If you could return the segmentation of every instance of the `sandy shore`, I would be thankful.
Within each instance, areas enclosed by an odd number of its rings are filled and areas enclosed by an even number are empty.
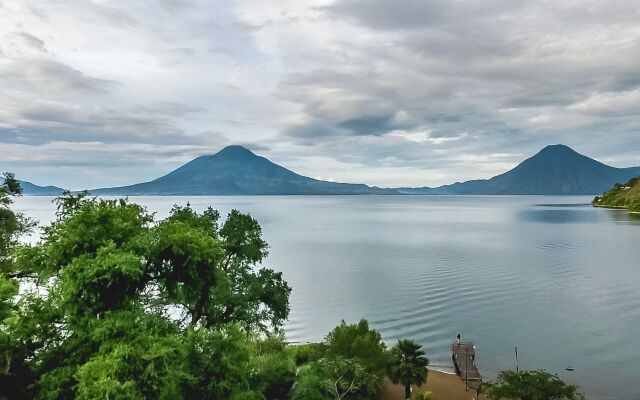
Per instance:
[[[474,390],[465,391],[465,387],[464,383],[458,376],[437,371],[429,371],[426,384],[418,388],[414,388],[414,394],[421,393],[425,391],[432,391],[431,400],[485,400],[483,395],[478,399]],[[404,390],[402,386],[398,385],[394,385],[386,379],[380,400],[404,400]]]

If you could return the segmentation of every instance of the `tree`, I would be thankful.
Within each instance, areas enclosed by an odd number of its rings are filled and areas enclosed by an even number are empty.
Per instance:
[[[2,175],[3,182],[0,186],[0,271],[6,279],[11,279],[19,277],[14,270],[14,259],[12,255],[12,251],[18,243],[18,239],[23,235],[27,233],[34,227],[34,223],[22,214],[11,209],[13,198],[22,194],[22,189],[19,182],[12,173],[7,172]]]
[[[24,279],[29,275],[28,271],[18,271],[15,264],[14,250],[18,244],[19,238],[33,227],[34,223],[23,215],[11,209],[13,198],[22,194],[22,189],[18,181],[13,174],[8,172],[3,174],[3,179],[0,185],[0,388],[8,388],[7,394],[3,394],[0,389],[0,398],[4,396],[12,398],[15,391],[10,388],[18,388],[26,384],[21,379],[27,375],[25,365],[21,361],[25,353],[14,336],[6,328],[19,309],[15,300],[18,295],[20,287],[20,279]],[[13,375],[8,372],[11,370],[20,371],[19,375]]]
[[[367,321],[364,319],[355,324],[346,324],[344,321],[330,332],[325,339],[327,356],[341,357],[355,360],[369,371],[376,374],[383,374],[387,360],[386,347],[379,332],[370,328]]]
[[[426,382],[429,360],[425,357],[425,353],[421,350],[421,346],[416,343],[412,340],[402,339],[391,349],[389,363],[387,371],[389,377],[395,385],[401,383],[405,388],[405,399],[411,398],[411,385],[421,385]]]
[[[34,245],[13,246],[7,258],[11,263],[12,283],[27,283],[17,301],[0,303],[10,305],[9,316],[1,321],[0,331],[12,340],[3,349],[5,364],[0,372],[0,380],[21,383],[17,386],[0,383],[0,397],[45,399],[136,398],[178,399],[183,398],[231,399],[257,399],[264,395],[251,387],[249,331],[278,330],[288,315],[290,289],[279,273],[259,265],[267,253],[267,244],[262,240],[260,225],[248,215],[233,211],[223,223],[217,211],[209,209],[199,214],[189,207],[175,207],[167,218],[158,222],[142,207],[124,200],[99,200],[82,193],[75,195],[68,192],[58,199],[57,219],[44,229],[41,241]],[[0,295],[14,298],[18,289],[0,282]]]
[[[379,384],[379,377],[369,371],[355,360],[341,357],[334,357],[330,358],[323,358],[306,366],[302,367],[292,396],[293,400],[324,400],[328,399],[339,400],[366,400],[375,398]]]
[[[189,207],[175,207],[170,216],[153,230],[154,240],[150,247],[149,266],[159,290],[166,294],[167,300],[182,307],[187,312],[184,316],[192,327],[199,324],[209,327],[239,321],[246,329],[257,328],[267,331],[268,327],[279,328],[288,315],[290,289],[280,274],[270,269],[256,267],[268,255],[267,244],[261,239],[261,229],[257,221],[248,215],[233,210],[223,225],[219,227],[219,213],[211,208],[199,215]]]
[[[366,320],[362,320],[355,324],[347,324],[344,320],[326,336],[324,345],[304,346],[301,353],[295,352],[296,359],[308,363],[300,368],[300,372],[293,391],[293,400],[310,400],[330,399],[341,400],[362,400],[375,398],[379,390],[387,360],[386,347],[382,340],[380,333],[370,328]]]
[[[585,397],[578,392],[578,388],[574,385],[565,384],[558,376],[542,370],[537,371],[504,371],[500,372],[496,381],[492,383],[489,392],[490,399],[498,400],[502,399],[523,400],[581,400]]]

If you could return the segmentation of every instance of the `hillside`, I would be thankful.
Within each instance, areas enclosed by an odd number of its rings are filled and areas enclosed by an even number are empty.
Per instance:
[[[623,184],[615,184],[613,188],[606,192],[601,196],[596,196],[591,204],[596,207],[617,208],[624,208],[633,213],[640,213],[640,177],[635,177]]]
[[[198,157],[168,174],[149,182],[122,187],[106,188],[91,190],[91,194],[104,195],[324,195],[387,194],[391,193],[398,194],[395,190],[375,188],[362,184],[351,184],[322,181],[299,175],[260,156],[241,146],[228,146],[215,154]]]
[[[214,154],[199,157],[163,176],[151,181],[127,186],[95,189],[90,192],[97,195],[316,195],[406,194],[425,195],[593,195],[602,193],[618,182],[625,182],[640,174],[640,167],[624,168],[615,168],[585,156],[564,145],[550,145],[509,171],[489,179],[474,180],[436,187],[402,188],[385,189],[361,184],[338,183],[319,180],[300,175],[250,151],[242,146],[229,146]],[[63,190],[52,186],[42,187],[23,181],[25,195],[59,195]]]
[[[53,186],[39,186],[27,181],[20,181],[21,186],[23,190],[23,195],[32,196],[57,196],[63,193],[64,190],[61,188]]]
[[[603,192],[617,182],[623,182],[635,176],[640,175],[640,167],[626,168],[617,168],[609,166],[578,153],[564,145],[549,145],[532,157],[524,161],[513,169],[507,172],[487,180],[476,180],[442,186],[437,188],[404,188],[399,190],[403,193],[412,194],[489,195],[591,195]]]

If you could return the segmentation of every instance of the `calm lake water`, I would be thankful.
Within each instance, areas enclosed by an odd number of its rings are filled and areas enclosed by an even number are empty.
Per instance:
[[[559,374],[563,379],[581,386],[590,399],[640,399],[640,274],[640,220],[622,211],[589,208],[590,198],[528,196],[506,197],[338,196],[316,197],[137,197],[131,198],[164,218],[173,204],[189,203],[199,211],[211,205],[225,214],[235,207],[258,218],[271,249],[266,265],[282,272],[293,289],[291,298],[292,310],[285,330],[290,341],[318,341],[342,319],[351,322],[366,317],[391,345],[397,338],[412,337],[425,346],[432,365],[451,369],[450,346],[458,331],[477,344],[477,362],[484,376],[491,377],[500,369],[515,369],[514,346],[518,346],[521,369],[543,368]],[[17,200],[17,208],[46,224],[53,218],[54,208],[49,197],[27,197]],[[576,369],[572,373],[564,370],[567,363]]]

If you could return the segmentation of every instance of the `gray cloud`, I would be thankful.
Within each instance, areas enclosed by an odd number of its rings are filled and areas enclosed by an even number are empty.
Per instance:
[[[115,85],[115,82],[109,80],[96,78],[88,76],[83,73],[64,64],[51,60],[31,58],[24,58],[20,59],[15,59],[10,63],[0,67],[0,82],[13,89],[36,91],[43,93],[50,92],[60,93],[62,91],[82,91],[91,94],[98,92],[106,92]]]
[[[639,14],[638,7],[623,1],[613,2],[610,9],[597,2],[560,5],[554,2],[438,2],[412,1],[401,4],[380,0],[342,0],[319,9],[328,17],[356,27],[353,41],[333,41],[332,60],[325,52],[308,63],[333,66],[329,71],[310,71],[288,80],[283,88],[292,100],[303,105],[304,119],[314,120],[314,126],[323,126],[323,130],[312,130],[320,139],[327,132],[340,132],[344,135],[390,135],[407,138],[406,147],[420,148],[424,157],[455,167],[452,163],[435,155],[460,151],[481,155],[507,148],[510,153],[533,152],[547,143],[564,142],[571,145],[584,145],[582,150],[596,156],[603,151],[601,137],[616,135],[618,139],[608,144],[605,151],[616,151],[637,134],[637,124],[622,120],[640,112],[628,94],[638,87],[636,70],[640,62],[640,38],[633,21]],[[398,127],[388,123],[393,113],[406,113],[403,130],[413,132],[429,132],[425,139],[416,144],[417,133],[396,134]],[[351,107],[350,98],[385,106],[370,114],[371,107]],[[412,152],[396,148],[392,150],[406,166]],[[457,137],[467,135],[464,141],[436,141],[435,138]],[[303,125],[302,141],[308,145],[310,131]],[[341,144],[327,147],[327,154],[335,154],[331,147],[346,148]],[[390,156],[382,151],[376,160],[384,160]],[[377,157],[373,150],[368,157],[369,163]],[[349,53],[348,65],[339,61]],[[599,102],[596,108],[589,104],[589,100]],[[422,165],[427,169],[431,162],[423,160]],[[323,106],[335,105],[339,112]],[[467,171],[463,177],[472,177]]]
[[[453,10],[443,2],[432,0],[412,0],[404,2],[401,6],[393,2],[378,0],[364,2],[357,0],[345,0],[326,7],[329,12],[336,18],[344,17],[352,19],[370,28],[378,30],[399,30],[422,29],[426,26],[438,25],[451,19]]]
[[[45,44],[45,42],[39,38],[29,33],[24,32],[20,32],[19,34],[26,43],[32,47],[38,50],[42,51],[46,51]]]

